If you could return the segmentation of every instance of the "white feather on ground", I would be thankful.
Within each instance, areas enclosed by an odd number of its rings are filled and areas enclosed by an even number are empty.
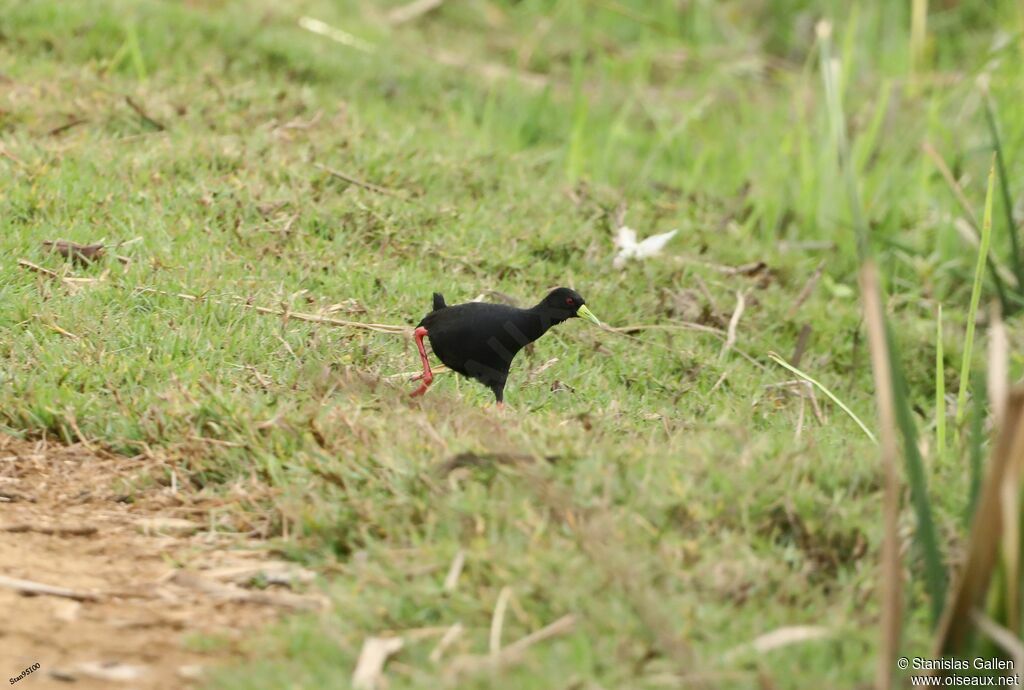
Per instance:
[[[659,254],[666,245],[679,230],[674,230],[664,233],[652,235],[638,242],[636,231],[623,225],[615,234],[614,244],[620,250],[613,260],[613,265],[616,269],[621,268],[631,259],[643,260]]]

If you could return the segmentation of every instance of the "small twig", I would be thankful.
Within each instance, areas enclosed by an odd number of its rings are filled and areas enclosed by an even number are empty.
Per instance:
[[[137,103],[129,96],[126,94],[125,99],[126,103],[139,115],[141,119],[159,131],[163,131],[167,129],[165,125],[152,117]]]
[[[54,525],[50,526],[44,525],[20,524],[1,526],[0,531],[11,533],[24,533],[31,532],[54,536],[90,536],[97,533],[98,529],[94,526],[84,525],[79,526],[71,525]]]
[[[807,299],[809,298],[816,288],[823,274],[823,270],[826,264],[826,260],[822,260],[819,264],[798,295],[795,301],[787,314],[787,318],[792,319],[796,314]]]
[[[318,169],[332,176],[354,185],[373,192],[390,196],[405,200],[405,195],[397,191],[368,182],[355,177],[343,172],[328,167],[315,162],[314,166]]]
[[[79,427],[74,413],[69,408],[67,415],[67,420],[72,429],[75,433],[81,444],[89,451],[94,453],[98,450],[89,443]]]
[[[78,601],[94,601],[98,599],[97,595],[87,592],[83,592],[61,587],[0,575],[0,587],[14,590],[22,594],[31,595],[47,595],[72,599]]]
[[[737,331],[739,322],[745,308],[745,297],[743,291],[737,291],[736,295],[737,301],[735,309],[728,325],[727,335],[726,340],[719,354],[719,361],[723,360],[734,346],[737,338]]]
[[[526,377],[527,382],[531,382],[542,373],[559,361],[559,358],[555,357],[550,359],[528,373]]]
[[[794,438],[794,440],[798,442],[801,438],[802,434],[805,415],[806,400],[804,396],[800,396],[800,405],[797,423]]]
[[[801,359],[805,352],[810,335],[812,331],[810,324],[804,324],[798,336],[791,362],[795,367],[799,367]]]
[[[0,156],[6,158],[14,163],[20,167],[24,168],[25,164],[22,160],[12,153],[0,142]]]
[[[807,396],[811,400],[812,408],[816,418],[821,426],[825,426],[827,422],[817,400],[812,384],[808,381],[801,381],[802,384]]]
[[[700,276],[695,273],[693,277],[695,282],[708,304],[711,313],[717,316],[719,311],[716,303],[705,281]]]
[[[661,347],[670,350],[672,349],[658,343],[651,343],[631,334],[635,332],[649,330],[686,330],[707,333],[722,339],[726,338],[726,332],[721,329],[690,322],[674,321],[669,324],[637,324],[619,327],[613,327],[606,324],[601,325],[601,329],[638,342]],[[768,370],[765,365],[743,350],[734,347],[733,350],[749,362],[762,370]]]
[[[713,334],[722,337],[726,336],[726,331],[722,329],[693,322],[681,321],[673,321],[672,323],[664,324],[636,324],[616,327],[605,324],[601,328],[608,331],[627,335],[637,331],[650,330],[689,330]]]
[[[53,128],[47,132],[47,136],[55,136],[77,126],[88,122],[88,118],[76,117],[63,124]]]

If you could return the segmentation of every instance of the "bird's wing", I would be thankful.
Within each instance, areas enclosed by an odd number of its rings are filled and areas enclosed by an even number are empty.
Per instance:
[[[437,311],[446,307],[446,303],[442,294],[438,292],[433,292],[433,310]]]

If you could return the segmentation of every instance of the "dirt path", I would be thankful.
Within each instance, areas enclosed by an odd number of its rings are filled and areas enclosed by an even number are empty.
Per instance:
[[[180,688],[193,686],[206,668],[241,657],[237,642],[242,634],[289,611],[322,606],[321,597],[291,593],[289,587],[312,578],[310,573],[269,557],[266,544],[224,529],[221,513],[226,500],[151,481],[168,473],[152,460],[126,458],[85,447],[26,442],[0,433],[0,680],[6,686],[22,688]],[[25,596],[10,578],[66,588],[85,600],[49,595]],[[227,642],[208,652],[186,643],[199,634],[214,634]],[[244,588],[255,579],[282,583],[261,590]],[[11,686],[9,681],[36,663],[40,668]]]

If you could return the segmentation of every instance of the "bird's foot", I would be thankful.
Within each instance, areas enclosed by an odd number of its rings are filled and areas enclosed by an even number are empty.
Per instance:
[[[433,379],[433,375],[429,372],[425,372],[424,374],[420,374],[419,377],[422,381],[418,389],[409,394],[412,397],[423,396],[432,383]]]

